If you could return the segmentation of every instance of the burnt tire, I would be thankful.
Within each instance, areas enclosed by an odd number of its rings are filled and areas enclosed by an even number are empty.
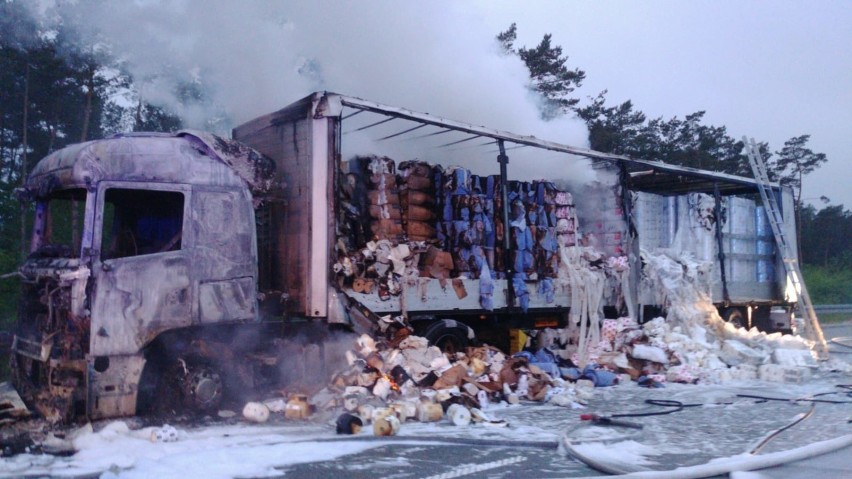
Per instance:
[[[434,322],[425,327],[421,335],[427,339],[430,345],[438,347],[443,353],[454,354],[458,352],[464,352],[466,348],[475,342],[475,336],[473,330],[468,326],[463,323],[450,319],[442,319]]]
[[[200,414],[212,412],[221,405],[224,395],[224,387],[222,378],[216,368],[202,361],[173,358],[169,361],[152,361],[147,363],[141,378],[137,398],[137,414],[143,415],[180,414]]]
[[[224,394],[223,380],[217,369],[211,365],[199,362],[186,364],[185,375],[181,379],[181,391],[184,406],[193,412],[208,412],[216,409],[221,404]]]

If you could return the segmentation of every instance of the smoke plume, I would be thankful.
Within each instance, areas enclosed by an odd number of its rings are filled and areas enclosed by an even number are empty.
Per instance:
[[[482,4],[460,2],[331,1],[291,2],[200,0],[107,2],[87,0],[72,3],[44,0],[33,4],[33,10],[44,23],[61,22],[88,42],[106,44],[132,75],[143,100],[179,113],[187,126],[225,130],[257,116],[272,112],[317,90],[329,90],[457,120],[578,146],[587,144],[587,130],[581,121],[568,117],[548,122],[540,120],[537,95],[530,93],[528,72],[518,56],[503,54],[494,37],[499,32],[489,31],[480,20]],[[189,84],[203,93],[204,101],[187,103],[178,93]],[[543,166],[540,171],[523,169],[526,177],[541,177],[554,170]],[[523,160],[528,153],[521,151],[511,157]],[[399,160],[411,159],[411,151]]]

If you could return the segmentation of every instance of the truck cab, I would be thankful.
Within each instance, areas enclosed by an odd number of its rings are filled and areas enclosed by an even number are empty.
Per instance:
[[[261,155],[236,143],[197,131],[174,134],[125,135],[69,146],[46,157],[36,165],[18,196],[34,205],[30,254],[20,269],[23,284],[21,305],[12,351],[13,379],[21,395],[48,419],[59,421],[82,415],[94,419],[135,414],[140,380],[147,361],[145,349],[165,333],[208,326],[258,321],[256,292],[257,266],[252,189],[268,189],[271,167]],[[204,369],[186,374],[187,387],[205,401],[220,393],[219,378]]]

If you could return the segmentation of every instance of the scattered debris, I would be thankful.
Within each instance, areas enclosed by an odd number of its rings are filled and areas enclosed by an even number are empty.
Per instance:
[[[270,416],[270,410],[264,403],[254,402],[247,402],[243,409],[243,417],[252,422],[261,423],[266,422]]]
[[[311,408],[308,402],[307,395],[301,394],[293,394],[288,401],[284,410],[285,417],[289,419],[302,419],[308,417],[311,413]]]
[[[152,442],[174,442],[178,440],[179,436],[178,430],[174,427],[166,424],[161,427],[153,430],[150,437]]]
[[[346,434],[350,435],[354,434],[358,434],[363,426],[363,422],[361,418],[356,415],[345,413],[338,417],[336,424],[336,434]]]
[[[374,435],[379,436],[392,436],[398,434],[400,427],[400,419],[395,415],[391,413],[389,414],[384,414],[373,420],[373,425]]]

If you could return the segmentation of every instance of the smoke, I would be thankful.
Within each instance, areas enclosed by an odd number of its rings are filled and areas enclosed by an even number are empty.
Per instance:
[[[483,5],[464,2],[331,1],[291,2],[208,0],[139,0],[124,2],[82,0],[73,3],[44,0],[33,3],[33,11],[44,22],[61,21],[87,41],[107,44],[132,75],[143,100],[179,113],[188,127],[225,129],[280,108],[317,90],[327,90],[420,111],[455,120],[579,146],[587,144],[587,130],[581,121],[567,117],[547,123],[539,118],[538,98],[528,90],[528,72],[518,57],[504,54],[494,38],[498,32],[489,30],[481,20]],[[200,91],[204,101],[187,102],[180,94],[188,89]]]

